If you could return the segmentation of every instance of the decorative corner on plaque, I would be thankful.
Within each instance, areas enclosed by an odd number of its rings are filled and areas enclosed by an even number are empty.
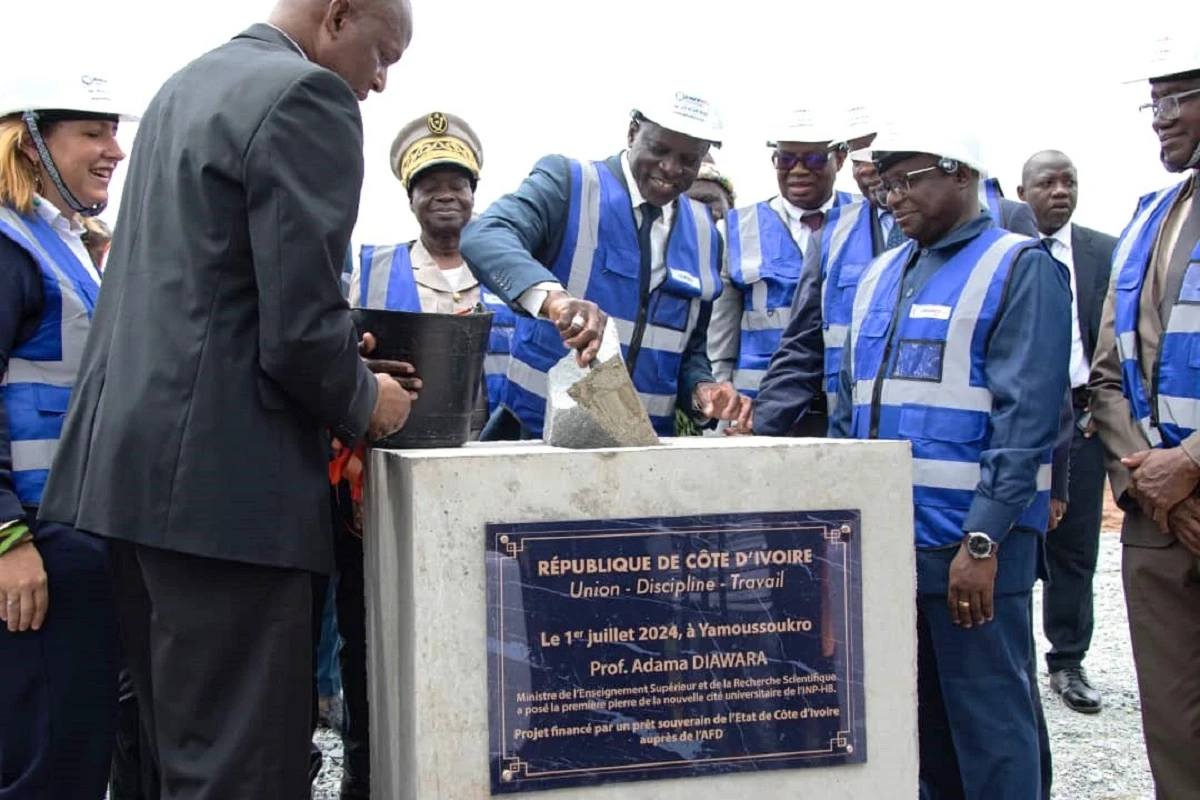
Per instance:
[[[849,731],[839,731],[830,741],[831,749],[835,751],[842,750],[848,754],[854,753],[854,746],[846,736]]]
[[[827,526],[824,534],[824,538],[829,544],[843,543],[843,537],[848,537],[852,531],[850,524],[843,524],[839,526]]]
[[[499,544],[503,546],[504,554],[511,558],[515,558],[518,553],[523,552],[523,540],[506,534],[503,534],[498,537]]]
[[[506,764],[503,766],[500,777],[503,782],[510,782],[516,777],[523,774],[528,775],[528,764],[515,757],[506,758]]]

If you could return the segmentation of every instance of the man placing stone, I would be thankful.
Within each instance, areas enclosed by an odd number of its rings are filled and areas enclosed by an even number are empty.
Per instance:
[[[313,573],[329,572],[332,554],[325,431],[348,445],[400,429],[411,407],[409,393],[390,375],[373,375],[364,363],[338,279],[357,213],[363,170],[360,100],[385,87],[388,72],[412,38],[408,0],[281,0],[269,18],[186,66],[163,85],[144,114],[132,157],[115,239],[41,515],[108,538],[123,646],[165,800],[308,797]]]
[[[1000,800],[1043,797],[1036,686],[1031,675],[1032,641],[1030,606],[1042,535],[1049,516],[1051,451],[1057,439],[1070,340],[1070,297],[1066,272],[1038,243],[995,227],[978,204],[979,165],[962,139],[916,124],[879,137],[872,150],[888,205],[909,242],[876,258],[858,283],[830,427],[832,437],[909,440],[913,449],[913,487],[917,580],[919,742],[922,797]]]
[[[720,240],[707,208],[686,196],[711,145],[720,145],[722,127],[715,109],[702,97],[673,91],[634,110],[628,130],[628,149],[606,160],[586,162],[555,156],[544,157],[517,191],[497,201],[463,233],[460,246],[463,257],[482,282],[519,312],[503,406],[493,415],[481,439],[539,438],[544,430],[548,371],[573,348],[582,367],[595,359],[608,315],[614,320],[626,366],[657,434],[674,435],[676,407],[684,408],[700,426],[737,418],[750,407],[729,382],[715,382],[706,351],[711,305],[720,292]]]
[[[1099,330],[1101,313],[1108,286],[1115,238],[1070,222],[1078,200],[1078,172],[1068,156],[1053,150],[1033,154],[1024,166],[1018,196],[1033,210],[1040,236],[1052,255],[1069,269],[1073,296],[1072,331],[1069,372],[1073,411],[1069,466],[1068,504],[1061,518],[1052,517],[1046,540],[1046,554],[1049,577],[1043,588],[1043,629],[1052,647],[1046,658],[1051,687],[1070,709],[1083,713],[1099,713],[1102,703],[1101,694],[1092,687],[1082,667],[1094,628],[1092,588],[1099,548],[1105,478],[1103,446],[1094,435],[1087,386],[1090,366]]]

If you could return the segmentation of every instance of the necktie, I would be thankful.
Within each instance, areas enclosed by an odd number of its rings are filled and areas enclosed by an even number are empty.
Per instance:
[[[643,290],[648,292],[652,266],[652,256],[651,233],[654,223],[661,214],[661,208],[647,202],[640,205],[641,215],[641,220],[638,230],[638,241],[641,260],[641,272],[643,283]]]
[[[885,249],[891,249],[900,245],[904,242],[906,237],[895,220],[893,215],[891,219],[892,224],[885,243]]]
[[[803,214],[800,218],[800,223],[811,231],[818,231],[822,225],[825,216],[823,212],[818,211]]]

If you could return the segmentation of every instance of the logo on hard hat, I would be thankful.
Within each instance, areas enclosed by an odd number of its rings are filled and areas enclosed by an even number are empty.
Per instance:
[[[101,101],[108,101],[112,99],[108,88],[108,83],[106,79],[99,77],[85,74],[81,76],[80,81],[84,89],[92,100]]]
[[[680,91],[676,93],[674,110],[677,114],[703,122],[709,118],[709,103],[703,99]]]

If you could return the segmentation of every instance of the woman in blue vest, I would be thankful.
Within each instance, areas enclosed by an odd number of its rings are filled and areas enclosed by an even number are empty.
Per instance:
[[[38,522],[37,509],[58,441],[99,289],[99,276],[84,242],[84,219],[99,214],[107,204],[109,181],[125,155],[116,138],[119,121],[137,120],[114,105],[108,83],[94,74],[77,72],[54,77],[39,75],[0,83],[0,622],[0,798],[98,799],[105,795],[116,717],[119,648],[114,599],[104,542],[60,524]]]
[[[472,433],[477,437],[489,415],[498,405],[502,397],[515,317],[510,309],[476,279],[459,250],[459,237],[473,217],[474,195],[483,162],[482,146],[475,132],[463,119],[450,113],[434,112],[411,121],[398,132],[391,149],[391,168],[406,190],[421,232],[417,240],[399,244],[363,246],[357,270],[351,280],[350,301],[351,307],[462,314],[482,302],[495,314],[485,364],[485,389],[472,422]]]

